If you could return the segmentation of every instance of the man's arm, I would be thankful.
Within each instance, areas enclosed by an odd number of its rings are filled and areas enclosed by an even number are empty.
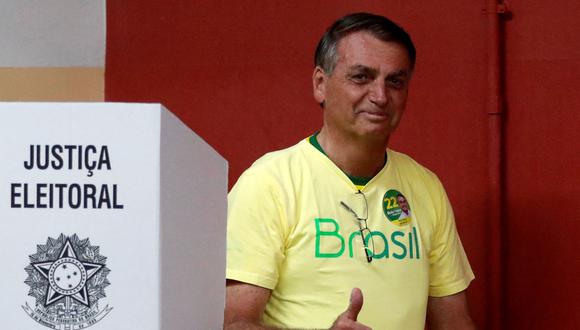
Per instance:
[[[261,321],[264,310],[268,300],[271,294],[271,290],[257,286],[232,280],[226,280],[226,303],[224,319],[224,330],[275,330],[279,328],[264,326]],[[338,316],[331,328],[333,330],[340,330],[344,329],[357,330],[371,330],[362,324],[357,322],[357,317],[363,305],[363,297],[360,289],[353,289],[348,307],[346,311]]]
[[[271,294],[271,290],[254,285],[228,279],[226,282],[226,296],[224,320],[224,330],[235,330],[239,329],[250,330],[269,330],[274,328],[263,326],[261,321],[264,310],[268,300]]]
[[[471,330],[476,329],[475,325],[471,319],[468,307],[465,290],[452,295],[441,297],[429,297],[428,300],[427,315],[428,325],[430,330],[452,330],[456,329],[461,330]]]

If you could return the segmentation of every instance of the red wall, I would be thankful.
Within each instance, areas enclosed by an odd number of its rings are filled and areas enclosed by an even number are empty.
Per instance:
[[[506,133],[507,230],[505,234],[508,247],[505,255],[507,268],[506,285],[508,328],[535,329],[576,329],[580,327],[580,311],[577,300],[580,295],[580,259],[576,251],[580,246],[580,152],[579,148],[580,132],[580,31],[580,2],[571,0],[550,3],[537,1],[511,0],[514,16],[506,25],[506,90],[508,111]]]
[[[352,11],[370,11],[389,16],[407,28],[419,49],[406,116],[392,141],[393,148],[407,153],[436,172],[444,183],[455,209],[459,231],[477,277],[468,292],[473,315],[481,329],[487,327],[488,315],[497,308],[488,303],[490,290],[486,274],[497,271],[486,266],[487,190],[487,115],[485,111],[485,25],[480,2],[457,0],[443,2],[435,0],[411,1],[243,1],[126,0],[108,2],[106,96],[107,101],[162,102],[222,154],[230,162],[230,182],[234,182],[242,171],[263,153],[291,145],[318,129],[321,123],[321,110],[312,98],[311,81],[313,51],[324,29],[336,18]],[[578,119],[573,110],[580,100],[573,92],[579,81],[578,8],[575,1],[567,0],[556,6],[557,16],[546,17],[547,9],[519,0],[512,0],[513,17],[506,25],[506,85],[508,111],[506,127],[506,185],[504,251],[504,323],[511,329],[531,329],[540,324],[562,327],[580,323],[573,298],[578,296],[578,285],[573,282],[579,259],[571,253],[580,233],[578,219],[579,176],[574,170],[578,160]]]

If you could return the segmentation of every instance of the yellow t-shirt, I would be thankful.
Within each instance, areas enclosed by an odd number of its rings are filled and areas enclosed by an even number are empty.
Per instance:
[[[445,296],[464,290],[474,277],[456,231],[452,210],[444,190],[436,176],[407,156],[387,149],[387,162],[384,168],[359,191],[349,178],[329,159],[304,139],[292,148],[267,154],[255,162],[240,178],[229,194],[227,240],[227,278],[264,287],[273,290],[262,320],[267,324],[284,328],[329,328],[336,317],[346,309],[352,287],[360,287],[365,302],[357,320],[375,329],[424,329],[427,300],[428,296]],[[369,228],[362,231],[373,260],[369,263],[366,258],[361,231],[365,226]]]

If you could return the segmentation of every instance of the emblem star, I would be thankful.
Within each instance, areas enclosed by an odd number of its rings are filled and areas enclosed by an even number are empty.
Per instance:
[[[61,251],[57,260],[31,264],[39,273],[49,281],[44,305],[47,307],[53,304],[63,297],[69,297],[90,308],[90,301],[86,286],[88,281],[105,266],[102,264],[92,263],[79,260],[68,238]]]

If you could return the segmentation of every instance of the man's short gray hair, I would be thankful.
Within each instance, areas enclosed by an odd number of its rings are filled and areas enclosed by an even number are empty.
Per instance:
[[[337,45],[340,40],[349,34],[360,31],[368,32],[377,38],[386,42],[394,42],[400,44],[407,50],[411,64],[411,69],[415,66],[416,50],[412,41],[408,33],[403,29],[392,21],[385,17],[368,13],[354,13],[343,17],[332,24],[324,34],[317,47],[315,53],[315,66],[321,67],[326,74],[330,75],[333,71],[338,60]]]

